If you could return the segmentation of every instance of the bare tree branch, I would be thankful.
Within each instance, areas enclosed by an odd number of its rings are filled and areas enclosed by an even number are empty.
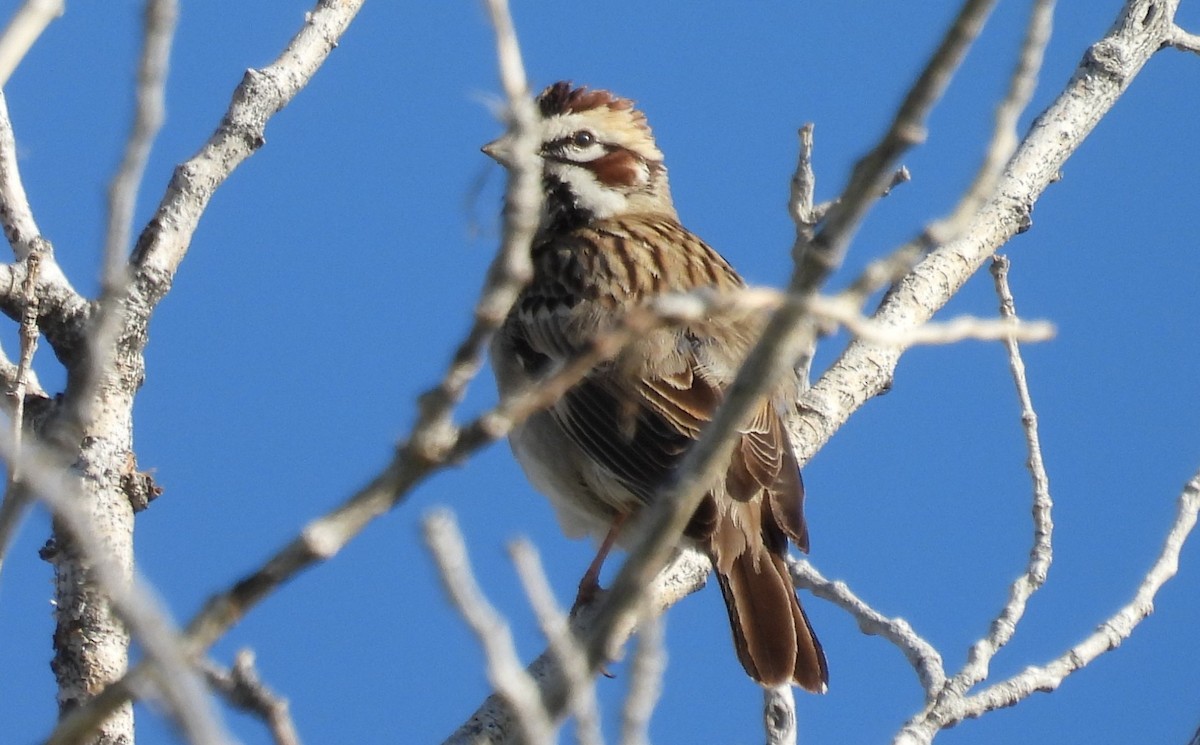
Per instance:
[[[3,568],[8,549],[29,504],[28,495],[21,484],[20,460],[24,433],[26,396],[39,334],[36,324],[38,313],[38,301],[36,289],[41,257],[39,252],[35,250],[25,258],[26,274],[22,287],[22,297],[25,307],[21,320],[19,333],[21,353],[11,388],[6,392],[12,402],[11,431],[13,457],[8,463],[5,491],[0,506],[0,574]]]
[[[48,25],[65,11],[65,0],[26,0],[14,14],[0,39],[0,88],[4,87],[19,64]]]
[[[964,4],[936,50],[907,94],[885,135],[875,147],[857,163],[842,196],[825,217],[823,227],[801,252],[790,285],[793,291],[802,294],[811,294],[841,265],[846,251],[861,219],[888,186],[901,154],[924,140],[926,118],[961,64],[966,52],[981,30],[994,4],[994,0],[968,0]]]
[[[143,232],[134,253],[131,281],[118,289],[106,288],[103,318],[89,325],[93,346],[100,344],[102,354],[117,353],[97,366],[73,364],[82,346],[59,344],[46,326],[42,329],[69,369],[64,412],[50,438],[64,452],[63,466],[71,462],[84,492],[83,507],[93,512],[94,524],[105,526],[104,539],[123,563],[124,580],[93,571],[80,552],[81,542],[62,539],[48,556],[55,568],[58,618],[62,622],[88,625],[94,645],[56,645],[55,669],[63,708],[72,710],[60,722],[50,741],[72,742],[103,722],[102,740],[119,740],[132,730],[132,711],[126,704],[136,688],[126,669],[130,627],[116,619],[106,600],[122,591],[109,580],[130,581],[132,566],[132,513],[135,505],[126,488],[129,477],[137,472],[132,450],[132,410],[134,396],[144,374],[144,348],[149,317],[170,286],[171,280],[186,252],[199,218],[217,185],[261,143],[266,121],[306,85],[357,11],[362,2],[324,0],[305,18],[305,25],[276,62],[261,71],[249,71],[219,129],[196,157],[178,169],[154,219]],[[148,18],[145,67],[164,59],[171,22],[153,13]],[[157,81],[152,73],[141,90],[152,98]],[[139,681],[144,686],[148,668],[143,664]],[[102,689],[104,681],[116,681]]]
[[[888,618],[859,598],[844,582],[827,580],[810,562],[789,557],[788,564],[793,580],[797,587],[811,591],[816,596],[834,603],[850,614],[857,621],[861,633],[882,637],[900,649],[916,673],[922,688],[926,691],[927,701],[932,699],[932,693],[944,685],[946,678],[941,655],[932,645],[916,632],[906,620],[898,617]]]
[[[928,321],[1002,243],[1029,227],[1031,207],[1093,127],[1121,95],[1153,52],[1161,48],[1178,4],[1177,0],[1151,6],[1151,0],[1129,0],[1106,36],[1092,46],[1063,92],[1034,122],[989,198],[960,237],[931,251],[885,298],[872,318],[884,325],[909,330]],[[800,463],[806,463],[860,406],[888,387],[903,349],[858,339],[850,344],[831,368],[802,395],[795,442]]]
[[[764,689],[764,719],[767,745],[796,745],[798,733],[794,692],[790,684],[778,687]]]
[[[532,275],[530,248],[539,220],[542,204],[542,171],[537,153],[536,110],[530,97],[517,39],[505,0],[489,0],[487,4],[495,30],[501,82],[506,94],[508,131],[504,137],[488,146],[494,155],[503,160],[510,174],[505,196],[503,239],[498,253],[488,270],[483,291],[476,307],[474,324],[456,352],[450,369],[439,386],[422,395],[420,421],[413,439],[418,451],[428,451],[427,457],[435,457],[438,450],[448,446],[454,436],[450,419],[451,410],[460,400],[467,384],[481,369],[484,346],[501,324],[518,295]]]
[[[1045,582],[1052,560],[1052,501],[1048,476],[1042,455],[1038,430],[1038,419],[1028,387],[1024,363],[1016,339],[1005,340],[1012,375],[1021,409],[1021,420],[1028,452],[1027,466],[1032,480],[1033,543],[1025,573],[1011,584],[1009,600],[992,624],[988,635],[973,646],[963,669],[947,686],[965,691],[986,678],[990,660],[1011,638],[1030,598]],[[995,281],[1002,316],[1015,322],[1017,318],[1014,299],[1007,281],[1009,262],[1005,256],[995,256],[991,268]]]
[[[60,710],[65,712],[90,699],[106,682],[121,678],[127,668],[132,633],[150,634],[140,640],[146,647],[155,646],[158,663],[180,667],[159,678],[160,687],[181,727],[191,736],[212,744],[227,741],[205,701],[202,688],[187,664],[172,624],[163,622],[163,613],[150,611],[148,593],[130,593],[125,586],[133,584],[133,515],[137,503],[126,488],[137,467],[133,449],[132,403],[146,371],[143,350],[151,308],[127,303],[127,276],[116,248],[104,268],[102,299],[94,311],[72,329],[84,342],[67,346],[46,335],[66,367],[67,381],[59,412],[48,425],[44,440],[57,452],[57,465],[78,483],[78,514],[71,516],[43,493],[54,513],[53,550],[42,555],[54,568],[56,633],[52,666],[58,686]],[[147,0],[142,76],[166,56],[174,26],[172,0]],[[133,738],[133,709],[125,705],[99,723],[99,743],[118,743]],[[128,170],[136,184],[153,132],[141,114],[122,170]],[[160,105],[164,80],[161,70],[144,79],[138,93],[158,97]],[[104,547],[107,563],[96,564],[90,544]],[[73,631],[86,628],[88,644],[71,643]],[[131,213],[133,195],[124,207]]]
[[[558,657],[569,687],[569,709],[576,719],[576,740],[581,745],[599,745],[603,743],[595,684],[587,665],[586,656],[578,640],[571,631],[568,617],[558,605],[535,548],[528,541],[521,539],[510,544],[509,550],[526,594],[550,649]],[[637,682],[636,673],[631,684]]]
[[[1030,597],[1044,584],[1052,559],[1052,504],[1047,473],[1042,458],[1037,426],[1037,417],[1028,388],[1024,365],[1016,340],[1008,339],[1006,343],[1011,371],[1021,409],[1021,420],[1028,451],[1027,464],[1032,478],[1034,538],[1026,571],[1011,584],[1008,600],[992,623],[988,633],[971,647],[966,662],[960,671],[935,690],[926,690],[928,706],[905,724],[896,738],[897,742],[929,742],[939,730],[960,720],[947,712],[962,710],[964,697],[973,686],[986,679],[992,658],[1013,636]],[[995,256],[992,268],[1002,316],[1015,323],[1017,319],[1015,303],[1007,281],[1009,262],[1005,257]]]
[[[300,740],[290,713],[288,701],[271,690],[261,679],[256,670],[254,653],[248,649],[243,649],[236,654],[233,666],[227,671],[210,660],[201,660],[199,665],[209,686],[222,695],[229,704],[261,718],[267,726],[275,745],[300,745]]]
[[[39,316],[37,324],[60,357],[81,344],[83,323],[90,311],[86,301],[69,283],[54,259],[52,246],[42,235],[35,220],[21,180],[17,160],[15,138],[4,95],[0,91],[0,223],[19,263],[15,265],[0,264],[0,310],[20,322],[27,306],[22,292],[25,282],[27,267],[24,262],[35,251],[39,254],[37,295]]]
[[[1044,665],[1030,667],[1009,679],[991,686],[965,699],[961,708],[952,713],[956,720],[975,717],[992,710],[1014,705],[1035,692],[1049,692],[1055,690],[1067,676],[1085,667],[1102,654],[1114,650],[1152,612],[1157,591],[1177,572],[1180,552],[1196,523],[1200,505],[1200,469],[1191,478],[1179,496],[1177,513],[1156,561],[1144,577],[1132,600],[1104,622],[1090,635],[1055,659]]]
[[[153,307],[169,290],[174,275],[185,256],[200,218],[213,194],[233,170],[265,143],[266,122],[291,101],[308,83],[327,58],[361,7],[364,0],[319,0],[313,10],[306,14],[304,25],[274,62],[261,69],[249,69],[233,95],[231,103],[215,132],[194,157],[177,167],[154,217],[140,235],[132,259],[134,273],[131,290],[137,297],[136,304]]]
[[[653,601],[653,612],[659,613],[703,586],[712,567],[707,558],[695,551],[684,550],[677,555],[672,563],[657,576],[646,596]],[[514,742],[515,722],[512,709],[498,694],[492,694],[461,727],[445,741],[445,745],[482,745],[486,743]],[[547,650],[526,668],[539,686],[543,701],[548,709],[562,712],[568,704],[570,688],[557,657],[552,650]],[[598,620],[599,603],[594,603],[579,609],[571,619],[572,630],[581,639],[590,637]],[[619,628],[613,647],[619,647],[635,629],[636,618],[629,619]]]
[[[153,143],[165,117],[165,86],[169,59],[178,13],[177,0],[148,0],[144,10],[143,47],[138,69],[135,103],[134,120],[122,160],[108,190],[108,217],[104,255],[104,281],[107,293],[119,292],[125,282],[125,265],[137,195]]]
[[[666,667],[666,654],[664,646],[664,634],[665,618],[650,602],[644,602],[637,626],[637,640],[629,669],[629,685],[622,710],[621,745],[650,745],[649,721],[661,695],[663,675]]]
[[[521,737],[526,743],[550,743],[553,738],[554,727],[542,703],[536,683],[521,665],[509,628],[497,611],[489,604],[476,583],[470,569],[465,544],[453,517],[448,511],[440,510],[425,518],[424,529],[426,541],[436,560],[443,583],[455,607],[479,640],[484,650],[489,680],[495,689],[512,707]]]
[[[1200,54],[1200,35],[1195,34],[1187,31],[1178,26],[1173,25],[1167,37],[1166,43],[1174,48],[1184,51]]]
[[[7,433],[0,431],[0,455],[22,472],[22,485],[52,512],[58,525],[55,542],[42,551],[44,557],[67,549],[63,544],[69,540],[72,550],[81,554],[90,574],[103,590],[101,597],[142,645],[147,661],[142,664],[152,673],[142,685],[153,685],[165,701],[169,712],[193,743],[208,745],[227,745],[233,741],[224,731],[208,700],[203,686],[187,658],[184,644],[170,616],[147,586],[101,538],[77,475],[62,464],[60,453],[31,441],[18,453]],[[112,710],[98,713],[89,723],[91,728],[100,727]],[[67,745],[79,742],[79,734],[57,741]],[[88,637],[87,644],[98,644],[94,638]],[[143,693],[151,694],[152,688],[140,688]]]

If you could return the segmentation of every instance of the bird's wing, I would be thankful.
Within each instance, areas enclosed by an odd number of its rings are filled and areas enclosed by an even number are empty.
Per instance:
[[[609,471],[632,493],[648,503],[655,493],[668,482],[694,437],[687,429],[676,425],[678,420],[661,415],[633,390],[615,384],[611,372],[603,366],[573,387],[551,408],[551,414],[567,436],[600,466]]]
[[[624,380],[613,365],[602,366],[570,390],[551,409],[552,416],[569,439],[646,503],[670,480],[688,448],[697,439],[722,399],[722,392],[692,365],[673,375]],[[803,485],[780,417],[768,401],[763,401],[735,444],[724,486],[728,496],[739,502],[766,500],[776,525],[803,550],[807,550],[807,532],[802,515]],[[704,505],[688,531],[695,537],[707,533],[716,517],[705,513],[713,507]]]

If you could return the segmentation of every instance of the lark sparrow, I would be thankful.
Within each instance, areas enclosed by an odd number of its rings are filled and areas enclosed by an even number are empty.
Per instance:
[[[644,115],[627,99],[558,81],[538,96],[540,155],[544,170],[545,210],[532,249],[534,274],[493,341],[491,356],[502,395],[548,375],[585,348],[597,333],[612,327],[623,312],[658,295],[706,287],[725,292],[743,287],[743,280],[721,256],[680,224],[669,190],[667,172]],[[631,543],[637,538],[639,510],[657,497],[715,410],[764,324],[760,313],[730,312],[679,328],[663,328],[638,338],[612,360],[598,365],[550,408],[526,420],[510,434],[511,447],[535,487],[550,498],[568,535],[591,534],[606,538],[581,587],[594,583],[610,543]],[[727,606],[737,657],[751,678],[768,687],[791,682],[811,691],[824,692],[829,677],[823,651],[799,603],[784,559],[789,539],[806,552],[809,540],[802,512],[803,486],[783,420],[794,407],[798,383],[794,379],[781,383],[740,434],[723,477],[712,484],[685,531],[686,541],[710,556]],[[502,145],[498,140],[483,150],[497,158]]]

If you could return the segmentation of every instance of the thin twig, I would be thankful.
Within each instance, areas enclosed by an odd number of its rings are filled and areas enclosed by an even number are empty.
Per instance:
[[[53,247],[42,235],[36,222],[20,176],[15,138],[4,95],[0,90],[0,224],[18,262],[14,265],[0,265],[0,309],[19,321],[28,307],[21,289],[25,284],[27,266],[24,261],[35,252],[39,255],[36,295],[38,299],[39,327],[60,358],[71,359],[73,349],[82,349],[81,330],[90,311],[87,301],[70,285],[54,258]]]
[[[300,745],[301,741],[291,716],[288,700],[281,697],[263,682],[256,669],[254,653],[248,649],[237,651],[232,668],[226,670],[211,660],[202,659],[198,664],[209,686],[219,693],[231,706],[250,713],[262,719],[266,725],[276,745]]]
[[[130,312],[136,312],[128,301],[130,273],[126,258],[137,193],[152,146],[165,114],[164,104],[168,62],[178,15],[177,0],[147,0],[143,13],[142,47],[138,69],[133,122],[122,159],[109,187],[107,226],[102,269],[102,290],[86,338],[87,362],[82,379],[69,384],[63,417],[66,428],[88,433],[93,427],[99,391],[116,373],[119,339],[132,326],[140,325]]]
[[[948,215],[929,224],[918,235],[883,258],[875,260],[851,284],[843,294],[861,308],[875,291],[898,281],[909,272],[922,256],[934,247],[951,241],[963,234],[972,219],[993,192],[1019,142],[1016,125],[1032,97],[1052,27],[1055,0],[1037,0],[1033,7],[1017,62],[1011,75],[1008,90],[996,108],[993,131],[971,184]]]
[[[217,128],[194,156],[177,167],[153,218],[138,237],[131,261],[135,276],[131,283],[143,296],[140,300],[153,308],[170,289],[172,279],[186,255],[201,216],[215,192],[232,172],[264,144],[266,124],[306,86],[331,53],[365,0],[317,0],[312,11],[305,14],[304,24],[276,59],[263,68],[247,70]]]
[[[0,39],[0,88],[5,87],[11,75],[48,25],[65,11],[65,0],[27,0],[14,14]]]
[[[456,351],[450,369],[438,385],[420,398],[420,421],[414,440],[417,448],[432,455],[450,442],[454,434],[450,419],[451,410],[461,399],[466,386],[481,368],[484,346],[503,322],[516,298],[532,276],[530,247],[539,222],[542,205],[542,165],[537,153],[537,113],[529,92],[517,38],[505,0],[488,0],[487,5],[495,31],[501,83],[506,93],[508,130],[496,154],[502,158],[510,176],[505,194],[504,225],[500,249],[488,270],[471,329]]]
[[[576,719],[576,740],[581,745],[602,745],[603,741],[594,678],[590,675],[585,654],[578,640],[571,631],[567,614],[558,606],[536,550],[527,540],[522,539],[510,543],[509,552],[539,625],[548,642],[549,649],[558,657],[569,687],[569,709]]]
[[[645,602],[637,623],[637,639],[629,668],[629,684],[622,708],[620,745],[650,745],[649,722],[661,695],[663,678],[666,666],[666,655],[664,643],[665,617],[655,609],[651,603]]]
[[[933,250],[889,291],[872,317],[882,324],[904,330],[922,325],[945,304],[1001,245],[1029,226],[1032,206],[1055,179],[1068,159],[1135,78],[1150,57],[1161,48],[1178,6],[1178,0],[1152,3],[1148,0],[1128,0],[1105,36],[1093,44],[1068,83],[1047,110],[1037,117],[986,202],[959,238]],[[834,364],[802,395],[793,434],[798,463],[805,464],[856,411],[890,385],[904,349],[859,340],[852,341]]]
[[[1179,496],[1177,513],[1158,557],[1141,582],[1131,601],[1106,620],[1090,635],[1061,655],[1045,665],[1030,667],[1009,679],[991,686],[967,698],[961,711],[957,712],[959,719],[977,717],[989,711],[1014,705],[1035,692],[1049,692],[1054,690],[1071,674],[1085,667],[1098,657],[1118,647],[1153,610],[1155,597],[1162,586],[1177,573],[1180,551],[1195,526],[1200,508],[1200,469],[1191,478]]]
[[[819,210],[815,204],[815,174],[812,163],[814,125],[806,122],[799,131],[799,146],[796,169],[791,180],[789,209],[796,231],[792,252],[793,263],[797,265],[803,261],[803,255],[811,244],[817,226],[831,205],[823,205]],[[802,349],[794,366],[802,390],[807,388],[811,381],[811,369],[817,346],[817,334],[813,334]]]
[[[522,666],[509,629],[501,616],[488,602],[479,588],[470,569],[465,543],[452,515],[447,510],[438,510],[424,519],[424,531],[426,542],[436,561],[443,584],[455,607],[479,640],[485,653],[489,680],[496,691],[512,705],[519,726],[527,743],[550,743],[555,729],[542,703],[538,687]]]
[[[1003,610],[992,623],[988,635],[973,646],[963,669],[954,682],[964,691],[984,679],[991,659],[1011,638],[1030,598],[1044,584],[1052,562],[1052,501],[1049,480],[1042,455],[1038,430],[1038,419],[1028,387],[1024,363],[1016,339],[1005,339],[1009,363],[1021,410],[1021,421],[1028,453],[1027,465],[1032,481],[1032,512],[1033,542],[1025,572],[1010,586],[1010,597]],[[993,261],[992,268],[1002,316],[1015,323],[1017,319],[1014,299],[1008,284],[1009,260],[999,254]]]
[[[907,621],[900,617],[888,618],[861,599],[844,582],[827,580],[810,562],[789,557],[788,564],[793,581],[797,587],[811,591],[816,596],[834,603],[850,614],[856,621],[862,633],[884,638],[900,650],[913,668],[928,700],[932,700],[933,693],[944,685],[946,678],[942,658],[936,648],[916,632]]]
[[[20,324],[19,333],[21,354],[18,365],[16,381],[9,395],[14,399],[13,430],[13,450],[19,455],[21,448],[26,390],[39,335],[37,326],[38,308],[38,299],[36,291],[41,261],[41,254],[36,249],[25,258],[26,273],[21,290],[25,308]],[[15,485],[19,478],[19,470],[14,462],[8,475],[10,486]],[[3,556],[3,542],[0,540],[0,556]]]
[[[1197,54],[1200,54],[1200,35],[1195,34],[1187,31],[1177,25],[1173,25],[1167,39],[1167,44],[1176,49]]]
[[[1028,388],[1025,369],[1017,341],[1010,338],[1005,340],[1009,363],[1021,410],[1021,421],[1028,453],[1027,464],[1032,480],[1033,542],[1025,572],[1010,585],[1008,600],[992,622],[986,635],[971,646],[962,669],[936,691],[936,698],[902,727],[902,733],[933,732],[961,719],[955,712],[962,711],[964,698],[972,687],[987,678],[991,661],[997,652],[1010,641],[1031,597],[1044,583],[1052,561],[1052,503],[1048,477],[1042,457],[1037,424],[1037,417]],[[991,267],[1002,316],[1011,323],[1017,323],[1015,302],[1007,281],[1009,265],[1007,258],[997,255]]]
[[[889,185],[901,154],[924,140],[926,119],[960,65],[968,49],[979,33],[996,0],[968,0],[961,9],[936,50],[905,97],[885,135],[873,149],[856,164],[848,184],[837,203],[832,207],[809,246],[800,251],[802,261],[797,264],[790,286],[793,291],[803,294],[815,292],[842,262],[850,241],[864,215]]]
[[[861,314],[856,299],[846,294],[831,298],[813,297],[809,306],[812,316],[822,321],[840,324],[855,337],[876,343],[894,345],[904,348],[920,345],[935,345],[952,344],[968,339],[980,341],[999,341],[1013,338],[1025,342],[1040,342],[1052,339],[1056,333],[1053,324],[1043,321],[1013,323],[1006,320],[984,319],[968,316],[961,316],[942,322],[929,322],[916,328],[902,330],[882,324]]]
[[[1046,47],[1051,37],[1055,0],[1036,0],[1033,4],[1016,64],[1010,76],[1008,91],[995,109],[993,130],[982,161],[971,184],[949,216],[930,225],[925,237],[929,245],[940,245],[955,239],[962,233],[992,192],[1019,143],[1017,125],[1035,91]]]
[[[803,250],[811,241],[823,213],[818,211],[814,203],[815,195],[815,174],[812,163],[814,123],[804,123],[798,132],[799,144],[797,166],[791,180],[789,211],[795,225],[797,236],[793,248],[794,252]],[[793,261],[800,261],[800,255],[793,253]]]
[[[36,249],[25,258],[26,273],[21,292],[25,307],[19,327],[20,347],[20,356],[12,387],[6,392],[12,401],[11,434],[13,457],[8,463],[5,491],[0,506],[0,574],[3,568],[8,549],[30,502],[28,495],[22,486],[20,466],[24,432],[26,396],[39,334],[36,322],[38,315],[38,300],[36,292],[41,256]]]
[[[169,58],[178,14],[177,0],[148,0],[143,12],[142,50],[138,68],[133,122],[122,159],[108,189],[108,210],[103,272],[104,284],[111,292],[119,292],[125,282],[125,260],[129,245],[136,198],[153,143],[165,117],[165,91]]]
[[[706,557],[695,551],[686,550],[680,552],[669,566],[655,578],[647,597],[653,600],[654,613],[661,613],[681,599],[702,587],[711,570],[711,564]],[[517,729],[511,707],[498,695],[492,693],[462,726],[445,741],[444,745],[480,745],[484,743],[513,742],[514,733]],[[548,710],[563,711],[568,704],[569,687],[556,655],[548,649],[526,668],[538,683]],[[588,638],[599,621],[596,603],[580,608],[571,618],[572,629],[577,637]],[[614,640],[614,647],[619,646],[635,630],[636,616],[619,628],[619,635]]]
[[[11,390],[15,387],[18,376],[19,365],[10,360],[0,344],[0,388]],[[29,369],[26,378],[26,407],[31,399],[48,399],[48,396],[41,385],[35,370]],[[4,408],[11,416],[15,407],[13,401],[8,398],[4,398],[0,400]]]
[[[800,144],[797,167],[792,179],[789,203],[789,210],[796,228],[796,236],[792,249],[793,263],[798,266],[804,261],[804,255],[811,246],[817,226],[839,200],[814,205],[815,179],[811,160],[813,145],[813,125],[807,122],[799,131]],[[872,261],[849,289],[838,293],[836,300],[849,299],[861,310],[868,296],[884,285],[895,281],[908,271],[920,255],[909,256],[910,252],[899,251],[885,259]],[[811,379],[811,367],[819,337],[831,335],[836,329],[815,320],[815,331],[809,343],[800,353],[794,367],[801,384],[801,390],[808,389]],[[911,177],[907,169],[901,165],[895,172],[880,196],[886,196],[894,186],[908,181]]]

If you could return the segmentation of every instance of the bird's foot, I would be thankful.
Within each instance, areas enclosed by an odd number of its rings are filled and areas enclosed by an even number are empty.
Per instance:
[[[578,611],[591,605],[605,590],[600,586],[597,575],[589,572],[580,581],[576,597],[571,610],[571,616],[575,615]]]

